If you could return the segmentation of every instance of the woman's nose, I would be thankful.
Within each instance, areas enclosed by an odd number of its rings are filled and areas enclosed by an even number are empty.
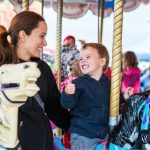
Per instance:
[[[43,45],[46,46],[47,46],[47,43],[46,38],[43,42]]]

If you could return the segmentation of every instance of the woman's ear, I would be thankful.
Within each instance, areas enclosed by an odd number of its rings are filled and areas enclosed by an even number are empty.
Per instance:
[[[26,33],[22,30],[20,31],[19,32],[19,38],[23,43],[25,40]]]

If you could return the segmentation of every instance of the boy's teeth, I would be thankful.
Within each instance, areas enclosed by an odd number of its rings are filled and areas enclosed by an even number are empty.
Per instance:
[[[83,65],[83,69],[86,69],[88,67],[85,65]]]

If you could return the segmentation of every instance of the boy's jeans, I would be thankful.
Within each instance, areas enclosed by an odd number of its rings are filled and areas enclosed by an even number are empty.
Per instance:
[[[98,144],[99,141],[100,143],[101,139],[95,138],[88,138],[75,133],[72,133],[71,136],[71,150],[94,150]]]

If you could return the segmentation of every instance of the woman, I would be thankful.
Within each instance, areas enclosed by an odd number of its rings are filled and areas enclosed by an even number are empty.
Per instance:
[[[45,109],[45,113],[37,102],[34,97],[28,99],[24,105],[20,107],[19,111],[18,130],[18,136],[22,150],[53,150],[53,138],[52,131],[51,127],[49,123],[49,119],[53,121],[56,125],[66,131],[67,131],[70,125],[70,117],[69,113],[60,106],[60,93],[56,85],[54,77],[50,68],[44,61],[40,60],[40,56],[42,48],[47,45],[45,37],[47,32],[47,26],[43,17],[33,12],[29,11],[23,11],[15,16],[12,20],[9,27],[8,32],[3,33],[0,37],[0,58],[2,58],[0,61],[0,65],[8,63],[20,63],[28,61],[33,61],[38,63],[38,66],[41,72],[41,75],[37,82],[38,87],[39,86],[40,90],[38,93],[40,97],[44,103]],[[16,73],[16,75],[20,75]]]

